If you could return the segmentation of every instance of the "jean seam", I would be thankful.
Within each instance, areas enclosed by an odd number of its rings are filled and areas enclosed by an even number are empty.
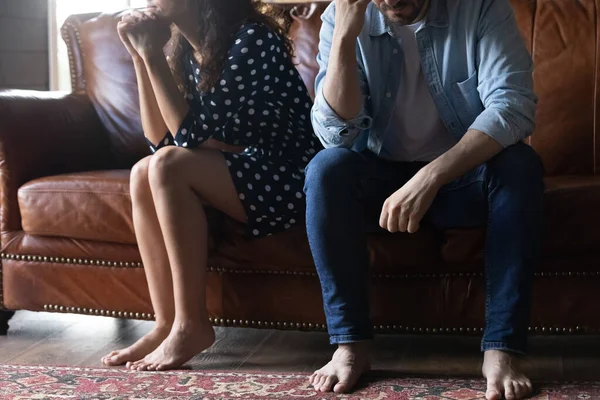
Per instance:
[[[491,300],[491,283],[489,273],[490,266],[489,265],[489,229],[491,225],[492,220],[491,203],[490,197],[489,178],[486,186],[486,190],[487,210],[488,214],[487,218],[486,235],[486,242],[484,246],[484,274],[486,297],[485,309],[484,318],[485,316],[484,327],[485,325],[484,332],[483,341],[489,329],[489,311]],[[487,176],[487,169],[486,174]]]
[[[510,346],[507,342],[492,341],[490,342],[482,341],[481,348],[482,352],[495,350],[500,351],[506,351],[524,355],[527,353],[523,350]]]
[[[485,183],[486,179],[479,179],[463,184],[459,186],[453,187],[449,189],[443,189],[438,193],[442,194],[449,193],[457,190],[464,189],[464,188],[472,185],[477,184]]]
[[[330,335],[330,343],[335,344],[339,344],[357,342],[371,340],[373,337],[372,333],[368,334],[353,334],[347,335],[343,334],[337,335]]]

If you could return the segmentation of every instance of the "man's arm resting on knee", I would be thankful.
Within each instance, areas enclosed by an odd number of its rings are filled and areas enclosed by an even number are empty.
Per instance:
[[[467,172],[490,159],[503,150],[503,146],[487,134],[474,130],[469,130],[455,146],[437,159],[420,170],[414,177],[387,199],[383,206],[380,218],[380,226],[391,232],[405,232],[414,233],[419,230],[422,218],[430,207],[442,186],[463,175]]]
[[[482,164],[484,164],[503,150],[503,146],[490,136],[482,132],[475,130],[470,130],[464,136],[454,147],[426,166],[425,169],[431,175],[436,186],[440,188],[444,185],[451,182],[456,179]]]
[[[428,168],[437,178],[438,183],[443,185],[463,175],[472,169],[490,160],[504,148],[511,146],[530,136],[535,127],[535,115],[537,99],[533,90],[533,62],[518,28],[508,0],[486,0],[486,11],[479,22],[478,43],[477,48],[479,63],[477,70],[479,95],[485,109],[474,121],[466,134],[455,147],[430,164]]]

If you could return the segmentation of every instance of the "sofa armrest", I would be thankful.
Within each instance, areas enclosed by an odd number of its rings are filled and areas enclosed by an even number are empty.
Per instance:
[[[17,191],[20,186],[33,179],[63,173],[108,168],[110,161],[109,140],[94,109],[86,94],[72,94],[53,92],[21,91],[0,91],[0,233],[19,230],[21,226],[17,200]]]

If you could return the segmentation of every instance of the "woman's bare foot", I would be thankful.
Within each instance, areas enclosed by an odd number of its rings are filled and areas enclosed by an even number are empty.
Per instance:
[[[213,327],[208,322],[204,323],[197,323],[183,326],[179,324],[175,324],[168,336],[153,352],[147,355],[141,360],[127,364],[128,369],[142,371],[162,371],[175,369],[180,367],[195,356],[213,345],[215,341],[215,335]]]
[[[111,366],[116,366],[123,365],[129,362],[135,361],[140,359],[156,349],[168,336],[171,329],[171,325],[156,325],[154,329],[131,346],[121,350],[113,351],[106,356],[101,360],[104,365]]]
[[[484,376],[487,380],[486,400],[500,400],[504,398],[507,400],[516,400],[525,398],[531,394],[533,390],[531,382],[519,369],[515,364],[516,360],[515,356],[509,353],[495,350],[485,351],[484,361],[482,371]]]
[[[365,373],[370,370],[370,359],[369,342],[355,342],[357,343],[340,344],[335,352],[331,361],[324,367],[313,374],[310,378],[310,383],[317,391],[324,392],[347,393],[355,386],[359,378]]]

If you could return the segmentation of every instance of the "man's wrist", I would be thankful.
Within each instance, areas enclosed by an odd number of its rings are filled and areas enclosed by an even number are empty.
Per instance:
[[[347,29],[335,27],[332,40],[332,48],[335,48],[334,45],[341,46],[345,48],[350,46],[355,47],[358,36],[348,31]]]
[[[424,167],[426,173],[429,181],[434,187],[439,188],[449,183],[448,172],[446,168],[442,164],[436,160]]]

